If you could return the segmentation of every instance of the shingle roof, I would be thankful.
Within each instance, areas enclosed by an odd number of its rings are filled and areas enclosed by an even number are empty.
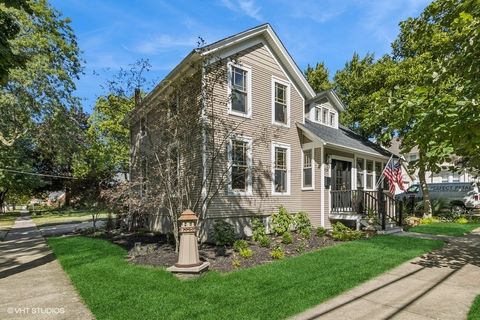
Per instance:
[[[306,119],[304,124],[298,124],[299,128],[304,128],[322,140],[328,145],[333,145],[357,150],[381,156],[391,157],[391,153],[387,150],[365,138],[357,134],[351,130],[345,127],[340,125],[338,129],[319,124]]]

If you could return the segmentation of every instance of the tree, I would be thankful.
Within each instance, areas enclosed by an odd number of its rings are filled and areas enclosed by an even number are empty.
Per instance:
[[[23,10],[27,13],[31,13],[30,7],[25,0],[10,0],[0,2],[0,85],[6,84],[10,69],[23,66],[25,61],[25,56],[19,53],[15,53],[10,45],[10,41],[16,37],[20,31],[20,27],[13,10],[8,10],[11,8],[18,10]]]
[[[31,14],[18,6],[1,6],[2,11],[11,16],[15,17],[18,33],[11,33],[8,42],[11,52],[25,58],[25,63],[21,66],[16,64],[10,65],[8,81],[0,89],[0,105],[2,117],[0,119],[0,144],[4,146],[12,146],[14,142],[58,110],[65,109],[78,105],[78,100],[72,95],[75,88],[73,79],[78,77],[81,71],[81,63],[79,59],[79,48],[68,18],[62,18],[60,13],[50,6],[46,0],[28,2]]]
[[[329,79],[329,74],[328,70],[325,66],[324,62],[318,62],[314,68],[308,65],[304,73],[307,80],[316,93],[331,89],[333,86]]]
[[[375,61],[367,56],[362,61],[355,56],[347,66],[335,76],[336,86],[348,103],[347,113],[344,119],[362,134],[387,144],[396,135],[402,139],[401,151],[405,153],[415,146],[419,148],[419,159],[411,166],[418,171],[424,197],[424,215],[431,215],[431,208],[425,176],[426,171],[439,172],[438,164],[447,160],[454,154],[467,157],[471,166],[478,165],[478,160],[479,131],[478,84],[479,68],[473,57],[478,54],[479,7],[476,1],[438,0],[431,3],[419,17],[408,19],[400,24],[400,34],[392,45],[393,53]]]

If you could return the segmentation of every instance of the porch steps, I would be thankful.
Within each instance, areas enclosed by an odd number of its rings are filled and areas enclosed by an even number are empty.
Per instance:
[[[378,229],[377,234],[382,234],[384,235],[389,234],[393,234],[403,232],[403,228],[398,226],[394,226],[396,227],[390,228],[386,227],[388,228],[385,230],[379,230]]]

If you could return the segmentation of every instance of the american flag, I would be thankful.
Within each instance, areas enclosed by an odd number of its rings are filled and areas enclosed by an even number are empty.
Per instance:
[[[405,189],[403,183],[401,164],[401,160],[399,159],[395,160],[394,158],[390,158],[392,159],[388,162],[384,171],[384,176],[386,177],[389,184],[389,192],[393,194],[395,193],[395,182],[403,192]]]

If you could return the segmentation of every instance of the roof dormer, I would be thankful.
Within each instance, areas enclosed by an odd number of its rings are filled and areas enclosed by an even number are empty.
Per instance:
[[[339,116],[340,112],[344,110],[345,107],[339,98],[333,90],[328,90],[318,94],[313,98],[307,101],[307,109],[306,118],[313,122],[337,129],[339,125]]]

